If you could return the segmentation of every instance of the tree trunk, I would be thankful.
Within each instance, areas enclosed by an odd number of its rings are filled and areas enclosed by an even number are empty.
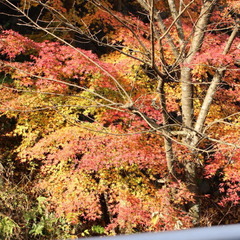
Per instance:
[[[209,20],[210,14],[214,6],[215,1],[204,1],[199,17],[195,26],[194,32],[190,48],[185,58],[182,62],[181,77],[181,82],[182,96],[181,100],[182,106],[183,126],[186,132],[186,136],[183,140],[184,142],[189,148],[192,156],[185,164],[185,180],[189,190],[195,195],[195,201],[189,205],[189,212],[193,220],[194,226],[198,226],[200,218],[200,202],[198,196],[197,171],[198,167],[198,162],[195,156],[197,156],[195,146],[196,148],[196,132],[193,128],[193,120],[194,112],[193,95],[194,97],[193,86],[191,76],[191,70],[188,65],[190,64],[195,55],[201,48],[203,41],[206,28]]]

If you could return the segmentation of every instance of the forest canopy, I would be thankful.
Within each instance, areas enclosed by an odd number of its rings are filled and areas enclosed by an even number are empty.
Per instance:
[[[239,77],[240,55],[239,20],[240,8],[238,0],[130,0],[74,0],[51,0],[47,1],[31,0],[0,0],[0,100],[0,239],[62,239],[91,236],[123,234],[142,232],[174,230],[239,222],[240,180],[240,81]]]

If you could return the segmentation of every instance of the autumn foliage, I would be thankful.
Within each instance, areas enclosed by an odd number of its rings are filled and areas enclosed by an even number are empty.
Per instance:
[[[240,40],[237,32],[230,44],[232,34],[239,26],[235,16],[239,14],[238,1],[223,1],[213,8],[198,49],[193,46],[192,39],[198,39],[195,27],[201,20],[202,1],[183,1],[184,5],[175,4],[180,16],[176,17],[169,1],[158,2],[148,1],[120,1],[118,5],[112,1],[59,1],[44,3],[33,1],[20,1],[16,8],[35,30],[30,34],[5,27],[0,32],[0,141],[1,179],[0,198],[9,205],[0,204],[0,236],[6,239],[48,239],[155,231],[161,231],[239,222],[238,208],[240,199],[240,145],[239,134],[240,120],[239,49]],[[187,82],[192,90],[192,124],[188,125],[183,85]],[[197,223],[191,211],[193,204],[200,204]],[[157,22],[153,11],[164,12]],[[32,11],[38,14],[38,19],[30,20]],[[183,72],[188,70],[190,78],[185,81]],[[190,171],[189,163],[194,164],[194,177]],[[201,117],[205,110],[206,114],[202,123]],[[169,152],[175,156],[169,161]],[[191,187],[194,181],[195,189]]]

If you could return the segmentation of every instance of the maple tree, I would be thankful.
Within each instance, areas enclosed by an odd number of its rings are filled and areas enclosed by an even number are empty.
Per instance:
[[[19,4],[4,0],[0,2],[22,15],[20,25],[36,30],[30,37],[9,29],[3,29],[0,34],[1,72],[1,138],[15,142],[7,147],[3,144],[2,168],[5,175],[9,164],[5,159],[10,159],[13,165],[21,166],[22,170],[13,169],[12,175],[28,174],[32,191],[35,195],[44,196],[46,207],[57,219],[64,218],[69,226],[76,226],[68,231],[74,235],[132,233],[142,231],[168,230],[238,221],[235,211],[239,203],[239,178],[240,164],[239,133],[239,38],[238,1],[221,1],[217,4],[213,0],[157,1],[152,0],[120,1],[66,1],[56,0],[47,2],[31,0],[18,1]],[[43,224],[40,228],[33,227],[35,235],[43,235]]]

